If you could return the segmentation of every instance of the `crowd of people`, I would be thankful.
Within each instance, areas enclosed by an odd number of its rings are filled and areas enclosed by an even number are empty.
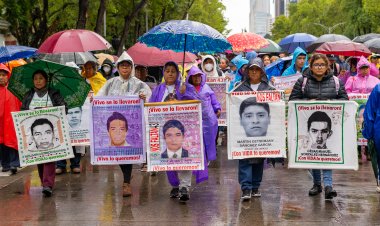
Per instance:
[[[185,66],[184,73],[175,62],[167,62],[162,69],[162,74],[150,75],[147,67],[143,65],[135,65],[132,59],[125,51],[115,63],[107,59],[100,65],[93,61],[86,62],[82,67],[81,74],[90,85],[95,96],[120,96],[137,95],[145,102],[164,102],[176,100],[200,100],[202,108],[202,116],[205,170],[194,171],[197,183],[208,177],[207,163],[216,159],[217,155],[216,141],[218,134],[218,119],[222,110],[213,90],[206,83],[206,77],[226,77],[229,92],[275,90],[271,80],[267,77],[265,67],[283,57],[284,53],[278,55],[250,52],[243,56],[207,55],[200,57],[198,61]],[[348,94],[353,93],[371,94],[364,112],[364,128],[363,135],[374,142],[376,148],[380,150],[380,133],[378,129],[380,110],[379,62],[380,56],[376,55],[370,56],[369,61],[364,57],[356,57],[328,56],[321,54],[310,54],[298,47],[292,55],[293,59],[280,76],[301,74],[290,95],[289,100],[348,100]],[[1,161],[2,171],[16,173],[19,166],[17,142],[11,112],[55,106],[66,106],[67,117],[74,117],[79,109],[67,109],[67,105],[58,90],[48,88],[48,74],[42,70],[36,70],[33,75],[33,87],[20,102],[7,88],[11,72],[4,64],[0,64],[0,107],[0,127]],[[264,158],[239,159],[238,174],[243,200],[261,196],[259,189],[263,176]],[[167,176],[172,189],[168,196],[184,201],[189,200],[193,171],[168,171]],[[52,195],[56,175],[66,173],[66,159],[62,161],[38,164],[38,171],[42,186],[42,192],[47,198]],[[333,187],[332,170],[311,170],[313,178],[313,185],[309,192],[309,196],[315,196],[324,190],[326,200],[338,196]],[[131,195],[132,164],[119,164],[123,176],[122,195],[126,197]],[[184,137],[184,129],[178,121],[173,120],[164,125],[164,140],[171,136]],[[243,121],[248,109],[256,106],[262,117],[272,114],[267,107],[253,100],[245,102],[239,113]],[[80,173],[80,160],[84,147],[73,146],[75,157],[70,160],[71,173]],[[52,126],[45,122],[40,122],[32,127],[32,134],[52,133]],[[49,148],[46,141],[41,140],[36,143],[37,149]],[[265,136],[266,131],[256,135],[247,128],[246,136]],[[186,155],[186,150],[180,148],[180,156]],[[320,132],[320,136],[329,136],[327,132]],[[156,84],[153,90],[148,84]],[[122,119],[118,118],[117,122],[122,123]],[[376,188],[380,193],[380,187]]]

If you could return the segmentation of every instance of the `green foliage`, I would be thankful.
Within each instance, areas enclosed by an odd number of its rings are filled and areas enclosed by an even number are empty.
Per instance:
[[[380,25],[378,22],[380,19],[380,10],[378,6],[378,0],[304,0],[289,5],[289,12],[290,16],[286,18],[283,16],[277,17],[272,30],[274,40],[278,41],[290,34],[301,32],[303,32],[318,36],[328,33],[343,34],[350,38],[360,35],[372,32],[380,32]]]

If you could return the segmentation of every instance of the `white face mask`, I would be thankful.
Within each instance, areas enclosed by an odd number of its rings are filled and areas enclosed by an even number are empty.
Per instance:
[[[213,64],[209,63],[204,66],[206,71],[211,72],[213,70],[214,66]]]
[[[108,66],[104,66],[103,69],[103,70],[105,73],[109,73],[111,70],[112,69]]]

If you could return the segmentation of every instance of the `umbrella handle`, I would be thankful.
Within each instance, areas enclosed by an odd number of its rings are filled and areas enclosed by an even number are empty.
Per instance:
[[[187,34],[185,34],[184,47],[183,56],[182,69],[181,84],[182,86],[184,82],[184,78],[183,75],[184,77],[185,65],[184,67],[185,61],[186,46],[187,42]]]

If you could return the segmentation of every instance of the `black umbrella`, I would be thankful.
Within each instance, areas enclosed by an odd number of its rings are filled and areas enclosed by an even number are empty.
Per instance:
[[[319,37],[319,38],[310,45],[307,48],[307,52],[313,52],[321,45],[326,42],[332,42],[344,40],[350,41],[351,40],[347,37],[343,35],[335,34],[326,34]]]
[[[372,52],[376,53],[380,53],[380,38],[374,38],[376,39],[372,39],[365,42],[364,45],[368,47],[371,51]]]
[[[374,33],[370,33],[368,34],[367,34],[355,37],[352,41],[360,43],[363,43],[369,40],[377,38],[380,38],[380,34]]]

